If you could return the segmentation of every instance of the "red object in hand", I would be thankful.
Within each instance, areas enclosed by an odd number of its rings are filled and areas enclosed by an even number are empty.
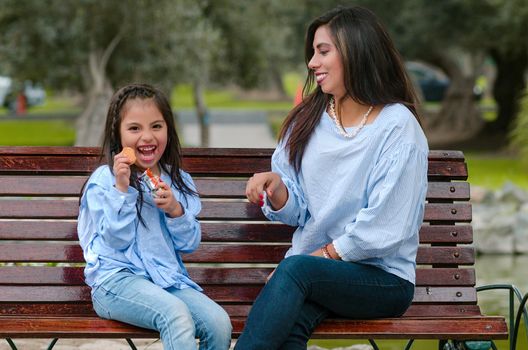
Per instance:
[[[159,185],[160,179],[153,174],[150,168],[147,168],[146,173],[148,177],[151,181],[154,186],[157,187]]]

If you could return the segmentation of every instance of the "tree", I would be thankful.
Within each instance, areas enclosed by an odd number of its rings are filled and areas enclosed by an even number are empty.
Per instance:
[[[10,65],[11,73],[16,76],[42,81],[48,86],[55,88],[67,88],[84,94],[84,109],[77,122],[77,145],[94,145],[99,144],[109,99],[115,86],[138,79],[167,87],[172,85],[177,74],[171,68],[163,59],[174,56],[182,57],[186,49],[171,44],[173,40],[172,32],[185,32],[178,27],[180,17],[186,14],[182,1],[121,0],[99,1],[94,0],[74,1],[49,0],[45,2],[34,0],[19,2],[15,0],[5,0],[0,15],[0,24],[2,40],[0,55]]]
[[[5,0],[0,11],[0,59],[9,63],[10,72],[15,76],[42,81],[51,88],[65,88],[80,92],[85,96],[84,108],[77,125],[77,145],[98,145],[109,99],[115,87],[132,80],[140,80],[160,85],[168,92],[177,82],[190,82],[193,86],[195,103],[202,129],[202,146],[208,146],[207,108],[203,94],[204,89],[210,81],[236,84],[245,87],[254,87],[263,82],[267,76],[280,76],[279,64],[290,62],[285,40],[290,34],[288,26],[283,24],[295,8],[283,4],[278,0],[265,1],[207,0],[117,0],[49,1],[29,0],[25,1]],[[283,21],[281,30],[275,29],[277,21]]]
[[[477,105],[473,97],[473,87],[485,58],[491,56],[497,68],[497,75],[492,89],[498,106],[498,120],[485,128],[495,133],[503,133],[507,130],[517,111],[517,100],[525,84],[525,73],[528,66],[526,56],[528,52],[526,34],[528,30],[528,3],[523,0],[486,0],[447,0],[434,2],[423,0],[406,0],[398,13],[387,17],[393,19],[390,23],[402,51],[407,58],[417,58],[433,64],[443,69],[450,78],[452,83],[438,113],[430,116],[427,125],[431,132],[445,138],[447,134],[453,141],[467,139],[480,133],[484,125]]]
[[[496,15],[491,20],[495,29],[493,44],[489,46],[489,52],[496,65],[497,75],[493,87],[493,94],[498,106],[498,115],[496,120],[488,126],[489,130],[503,133],[509,131],[513,120],[519,111],[519,101],[526,86],[526,72],[528,68],[528,2],[524,0],[513,0],[509,1],[501,1],[496,10]]]
[[[510,135],[511,145],[518,149],[522,160],[525,165],[528,165],[528,88],[524,95],[521,99],[520,110],[514,122],[514,127]]]

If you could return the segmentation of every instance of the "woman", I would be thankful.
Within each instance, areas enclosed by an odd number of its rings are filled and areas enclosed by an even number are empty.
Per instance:
[[[305,52],[308,76],[304,91],[309,93],[300,104],[290,112],[282,127],[279,144],[272,158],[272,172],[255,174],[247,183],[246,194],[251,203],[259,203],[267,218],[298,227],[294,234],[291,248],[270,278],[253,305],[244,330],[235,347],[241,350],[266,349],[304,349],[314,328],[330,314],[350,318],[375,318],[399,316],[405,312],[413,299],[415,278],[415,261],[418,244],[418,231],[423,219],[424,203],[427,186],[427,166],[428,146],[418,119],[415,94],[400,57],[384,27],[371,11],[360,7],[334,9],[313,21],[307,31]]]

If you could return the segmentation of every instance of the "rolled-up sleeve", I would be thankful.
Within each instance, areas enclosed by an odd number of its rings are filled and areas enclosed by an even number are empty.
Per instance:
[[[344,261],[358,261],[370,258],[380,258],[394,254],[405,240],[410,239],[412,235],[417,235],[416,228],[423,219],[424,205],[427,188],[427,152],[418,148],[413,144],[402,144],[392,152],[383,156],[375,166],[368,182],[368,202],[366,207],[360,210],[354,221],[346,225],[343,235],[333,241],[336,251]]]

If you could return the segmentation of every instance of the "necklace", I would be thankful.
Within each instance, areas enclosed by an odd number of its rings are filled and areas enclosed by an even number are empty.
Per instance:
[[[341,135],[346,138],[352,138],[356,136],[359,132],[365,125],[367,121],[369,115],[373,109],[373,106],[370,106],[367,112],[362,116],[362,120],[358,126],[353,132],[349,134],[341,124],[335,110],[335,100],[333,96],[329,102],[329,115],[333,120],[337,128],[337,132]]]

